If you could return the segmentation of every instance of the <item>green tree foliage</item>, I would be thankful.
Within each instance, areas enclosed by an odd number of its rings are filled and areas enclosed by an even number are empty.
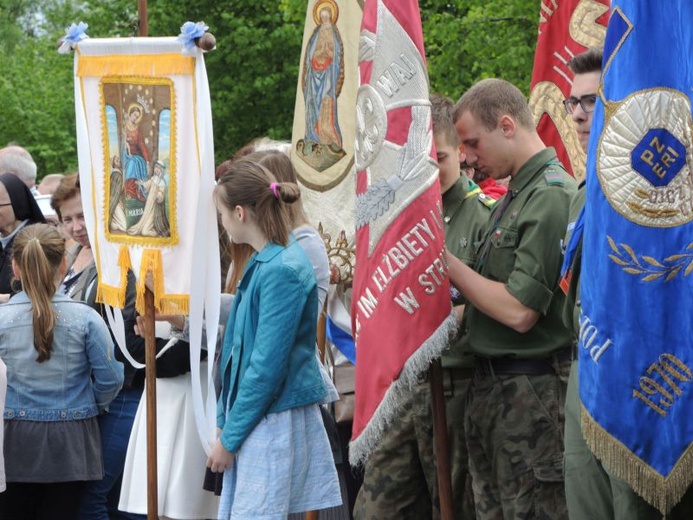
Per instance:
[[[467,89],[480,79],[491,77],[499,77],[510,81],[528,95],[537,36],[540,0],[424,0],[420,2],[431,89],[449,96],[456,100]]]
[[[231,2],[217,3],[205,9],[199,6],[186,19],[206,21],[217,40],[217,50],[206,55],[206,62],[212,100],[215,141],[215,152],[218,162],[229,157],[239,148],[256,137],[267,135],[276,139],[290,139],[293,122],[293,114],[304,19],[304,13],[297,13],[291,4],[278,5],[274,2],[248,2],[244,0],[236,0]],[[161,18],[159,27],[156,17],[152,19],[151,29],[177,35],[181,22],[180,16],[170,12],[167,18]]]
[[[213,111],[216,159],[220,162],[253,138],[265,135],[278,139],[290,139],[306,6],[306,0],[278,0],[265,2],[200,0],[149,0],[149,36],[178,35],[180,26],[185,20],[205,21],[217,39],[217,49],[206,56]],[[85,0],[78,2],[67,0],[0,0],[0,71],[0,96],[3,112],[0,122],[0,146],[13,141],[28,148],[39,164],[39,175],[76,169],[73,69],[72,57],[58,55],[56,42],[70,23],[82,20],[89,24],[88,34],[94,37],[137,36],[137,2],[133,0]],[[504,77],[528,93],[535,44],[540,0],[421,0],[420,5],[432,89],[456,98],[476,81],[485,77]]]
[[[64,32],[64,19],[75,19],[78,11],[68,3],[50,0],[41,3],[21,0],[0,0],[0,32],[3,36],[1,43],[4,52],[0,53],[0,98],[3,110],[0,119],[0,145],[16,143],[28,148],[38,165],[40,176],[56,172],[74,171],[77,165],[76,148],[72,61],[57,53],[57,41],[60,34]]]

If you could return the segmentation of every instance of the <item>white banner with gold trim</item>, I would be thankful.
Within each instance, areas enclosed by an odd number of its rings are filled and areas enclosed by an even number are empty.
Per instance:
[[[214,355],[220,279],[216,216],[212,199],[214,184],[214,158],[210,96],[202,52],[196,48],[188,55],[182,55],[183,45],[174,38],[83,39],[75,48],[75,91],[80,179],[85,219],[99,274],[98,301],[121,309],[125,301],[127,270],[131,268],[137,279],[137,310],[143,314],[146,273],[151,271],[155,306],[160,313],[190,315],[192,378],[198,382],[194,397],[199,411],[203,408],[199,385],[199,362],[203,311],[214,326],[208,341],[209,356]],[[213,413],[203,414],[198,414],[198,426],[205,448],[213,436]],[[214,408],[208,399],[207,409]]]

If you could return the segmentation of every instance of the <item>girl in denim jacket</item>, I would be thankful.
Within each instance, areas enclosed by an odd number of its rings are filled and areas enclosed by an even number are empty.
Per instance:
[[[56,228],[44,223],[25,227],[15,238],[12,263],[14,274],[22,283],[23,290],[0,307],[0,356],[7,366],[8,383],[4,416],[4,446],[7,489],[0,504],[0,518],[34,519],[45,518],[75,518],[81,494],[85,481],[102,479],[103,469],[97,415],[105,410],[123,384],[123,365],[114,359],[111,337],[101,317],[91,307],[55,293],[66,269],[64,240]]]
[[[215,472],[225,471],[218,519],[286,519],[287,514],[330,507],[341,504],[340,490],[329,444],[317,405],[327,394],[315,354],[318,291],[312,266],[302,249],[290,235],[290,226],[285,204],[297,201],[300,195],[297,184],[278,183],[267,169],[253,161],[242,159],[232,165],[215,190],[215,201],[225,229],[233,242],[249,244],[255,252],[248,261],[238,286],[224,337],[220,366],[222,389],[218,404],[217,422],[219,436],[209,456],[208,465]]]

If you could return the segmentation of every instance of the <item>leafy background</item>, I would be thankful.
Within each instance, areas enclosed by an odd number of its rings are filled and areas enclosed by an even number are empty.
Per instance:
[[[307,2],[303,0],[229,0],[222,2],[215,0],[149,0],[149,36],[177,35],[183,21],[205,21],[217,39],[217,50],[206,55],[212,101],[216,159],[219,163],[252,139],[265,135],[278,139],[290,139],[303,29]],[[71,22],[83,21],[89,24],[88,34],[94,37],[125,37],[137,34],[137,0],[0,0],[0,146],[15,142],[30,151],[38,165],[39,178],[50,173],[75,171],[77,166],[75,131],[72,57],[57,54],[57,42]],[[457,98],[477,80],[488,77],[503,77],[528,93],[537,32],[540,0],[420,0],[420,6],[432,90]]]

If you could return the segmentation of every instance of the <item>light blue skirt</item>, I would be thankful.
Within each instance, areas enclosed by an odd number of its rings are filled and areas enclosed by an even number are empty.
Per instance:
[[[262,419],[242,445],[231,468],[227,469],[224,474],[222,495],[218,515],[219,520],[255,519],[260,520],[285,520],[288,514],[339,506],[342,502],[337,474],[327,435],[324,428],[318,405],[304,407],[268,415]]]

